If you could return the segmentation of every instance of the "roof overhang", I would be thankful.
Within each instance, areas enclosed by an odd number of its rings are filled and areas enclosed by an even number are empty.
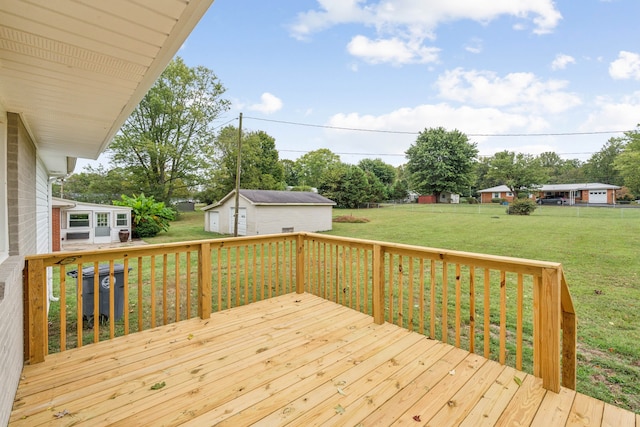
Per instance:
[[[11,0],[0,5],[0,102],[7,111],[19,114],[36,144],[40,156],[52,176],[65,175],[73,170],[76,158],[96,159],[107,147],[116,133],[170,61],[214,0],[120,0],[83,2],[60,0],[54,3]]]

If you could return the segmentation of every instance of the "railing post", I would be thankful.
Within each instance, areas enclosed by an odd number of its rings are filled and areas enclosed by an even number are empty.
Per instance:
[[[382,246],[378,244],[374,244],[373,247],[372,272],[373,286],[373,305],[372,303],[374,322],[377,324],[383,324],[384,322],[385,309],[384,280],[384,252]]]
[[[561,306],[562,310],[562,385],[572,390],[576,390],[576,378],[577,356],[576,352],[577,344],[577,322],[572,300],[565,278],[562,272]]]
[[[201,319],[210,319],[212,308],[212,304],[211,259],[211,252],[210,243],[205,242],[200,245],[198,256],[198,314]]]
[[[25,268],[26,273],[23,290],[25,298],[24,312],[26,329],[24,338],[25,340],[25,358],[31,364],[43,362],[47,351],[47,329],[46,278],[44,272],[44,264],[42,260],[27,260]]]
[[[561,277],[559,268],[543,268],[541,280],[536,281],[539,288],[534,294],[534,326],[538,326],[539,330],[534,341],[534,374],[541,376],[545,389],[558,393],[561,385],[560,346],[561,318]]]
[[[299,233],[296,237],[296,293],[300,294],[304,292],[305,288],[304,283],[305,270],[304,272],[305,260],[305,253],[304,248],[305,236]]]

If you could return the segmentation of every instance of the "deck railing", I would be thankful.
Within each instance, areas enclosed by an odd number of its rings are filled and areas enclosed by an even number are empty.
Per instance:
[[[576,361],[576,319],[561,264],[306,233],[289,233],[278,235],[232,238],[159,245],[135,246],[94,251],[64,252],[27,257],[25,268],[25,359],[33,363],[42,362],[47,353],[60,351],[197,316],[207,319],[211,313],[290,292],[311,293],[371,315],[376,323],[389,322],[523,370],[542,378],[544,387],[557,392],[561,385],[575,389]],[[46,304],[48,280],[60,300],[53,304],[47,316]],[[92,266],[96,272],[104,265],[104,273],[82,278],[81,269]],[[77,280],[67,274],[74,269]],[[118,299],[124,303],[118,314]]]

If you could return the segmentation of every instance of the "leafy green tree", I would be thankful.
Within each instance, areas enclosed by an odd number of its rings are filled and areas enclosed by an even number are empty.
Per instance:
[[[396,170],[393,166],[384,162],[381,159],[378,158],[374,159],[363,159],[357,164],[361,169],[366,172],[370,172],[377,177],[382,184],[389,186],[393,184],[396,179],[397,175]]]
[[[497,186],[503,184],[499,180],[489,174],[490,166],[491,161],[493,157],[484,157],[479,158],[479,161],[474,164],[474,170],[475,180],[472,186],[472,192],[475,193],[476,191]]]
[[[384,184],[377,175],[370,171],[364,171],[368,184],[368,194],[366,200],[368,202],[375,203],[379,203],[384,201],[389,198],[389,186]]]
[[[168,231],[171,221],[175,219],[175,211],[165,206],[164,202],[158,202],[151,196],[147,197],[143,194],[131,197],[124,195],[121,196],[121,200],[114,200],[113,204],[119,206],[124,206],[132,208],[132,235],[139,238],[152,237],[161,231]]]
[[[527,154],[510,152],[505,150],[497,153],[489,159],[489,170],[487,173],[488,178],[507,186],[516,198],[527,197],[530,191],[534,191],[547,181],[548,177],[544,169],[534,156]]]
[[[584,166],[584,173],[588,181],[593,182],[597,182],[622,186],[624,183],[619,171],[615,168],[614,163],[619,154],[623,151],[626,141],[624,137],[619,138],[610,138],[600,151],[592,155],[587,161]]]
[[[284,180],[287,185],[295,187],[299,185],[298,170],[297,170],[295,161],[288,159],[281,159],[280,161],[282,165],[283,169],[284,176]]]
[[[614,161],[614,168],[619,174],[628,191],[634,194],[640,194],[640,124],[637,130],[630,131],[625,133],[625,143],[623,151],[617,157]]]
[[[281,190],[285,188],[284,175],[284,169],[275,146],[275,139],[262,131],[242,132],[242,141],[240,187],[246,189]],[[236,184],[238,141],[238,129],[234,126],[227,126],[222,129],[213,142],[215,153],[212,167],[209,173],[210,179],[207,184],[207,190],[198,196],[205,202],[212,202],[220,199],[234,189]]]
[[[437,128],[426,129],[419,134],[415,143],[407,150],[406,154],[408,159],[407,168],[411,176],[411,188],[423,194],[434,194],[438,201],[442,192],[460,193],[466,193],[473,182],[474,163],[478,152],[476,144],[468,142],[467,136],[457,130],[448,131],[441,127]]]
[[[324,173],[334,166],[340,164],[340,157],[332,152],[328,149],[319,149],[305,154],[296,160],[296,165],[298,180],[298,185],[304,185],[318,188],[321,182]]]
[[[63,181],[56,182],[52,187],[52,194],[57,197],[61,197],[77,201],[101,204],[110,204],[113,199],[119,199],[122,194],[130,194],[138,189],[131,179],[131,175],[127,170],[120,168],[116,168],[107,170],[102,164],[97,167],[86,166],[82,172],[73,174],[68,178]]]
[[[225,89],[213,72],[202,66],[188,67],[179,56],[171,62],[122,127],[109,148],[113,164],[124,168],[130,173],[139,191],[153,196],[158,200],[169,204],[178,185],[194,187],[201,183],[202,174],[211,158],[209,148],[212,138],[212,124],[230,105],[229,101],[221,98]]]
[[[368,200],[370,188],[364,171],[356,166],[339,163],[333,165],[323,173],[320,184],[317,191],[324,196],[336,202],[337,207],[348,208],[356,208],[361,204]]]
[[[408,197],[409,193],[407,180],[403,179],[399,179],[392,185],[389,196],[392,200],[401,201],[405,200]]]
[[[578,159],[565,160],[560,157],[556,152],[543,152],[536,157],[536,160],[545,171],[548,178],[547,183],[555,184],[572,183],[585,180],[579,178],[583,177],[582,164]]]

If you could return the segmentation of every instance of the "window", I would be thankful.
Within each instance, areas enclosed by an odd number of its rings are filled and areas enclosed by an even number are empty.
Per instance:
[[[500,193],[498,192],[494,192],[493,194],[493,198],[500,198]]]
[[[128,226],[128,214],[124,213],[117,213],[116,220],[116,226],[120,227],[124,227]]]
[[[102,213],[96,213],[96,227],[109,227],[109,215],[110,214],[101,212]]]
[[[512,192],[508,192],[506,193],[507,197],[513,197],[513,193]]]
[[[89,227],[89,214],[87,213],[70,213],[69,216],[69,220],[68,222],[69,228],[78,227]]]

